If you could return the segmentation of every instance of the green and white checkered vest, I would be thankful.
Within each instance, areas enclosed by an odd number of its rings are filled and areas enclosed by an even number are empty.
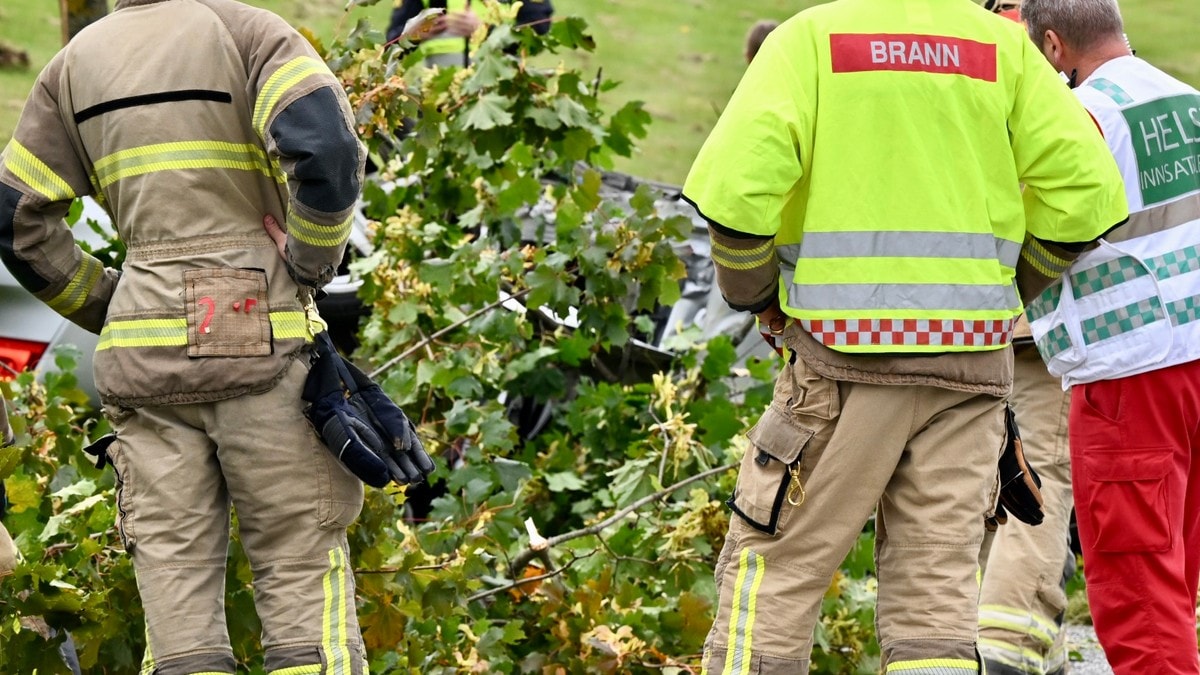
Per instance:
[[[1035,341],[1051,373],[1063,378],[1063,386],[1123,377],[1200,359],[1200,92],[1130,55],[1106,63],[1075,90],[1102,130],[1122,172],[1131,213],[1129,222],[1103,238],[1099,247],[1080,256],[1060,279],[1027,308]]]

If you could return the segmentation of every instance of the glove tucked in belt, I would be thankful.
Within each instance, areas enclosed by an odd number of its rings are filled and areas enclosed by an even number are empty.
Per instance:
[[[415,427],[407,417],[366,374],[338,354],[327,332],[315,336],[314,363],[306,381],[302,398],[311,404],[304,412],[331,452],[355,475],[368,485],[382,489],[392,480],[401,485],[421,482],[435,467],[417,436]]]
[[[999,460],[1000,490],[994,521],[1001,524],[1006,523],[1009,512],[1019,520],[1032,526],[1038,525],[1044,520],[1043,505],[1043,498],[1040,491],[1041,482],[1040,478],[1026,460],[1020,435],[1012,408],[1006,405],[1005,414],[1006,440],[1004,449]]]

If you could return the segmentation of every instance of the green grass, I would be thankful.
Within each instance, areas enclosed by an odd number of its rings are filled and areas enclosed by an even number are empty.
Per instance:
[[[682,182],[690,163],[737,83],[743,68],[742,47],[746,30],[759,18],[781,19],[820,0],[760,0],[752,4],[717,0],[680,0],[672,3],[649,0],[555,0],[559,15],[572,14],[587,18],[599,42],[597,52],[573,61],[591,73],[602,68],[604,77],[622,82],[622,86],[606,95],[612,108],[630,99],[644,100],[655,120],[639,155],[618,167],[636,175],[676,183]],[[1195,40],[1195,27],[1200,24],[1200,3],[1175,0],[1125,0],[1123,7],[1129,36],[1138,54],[1191,84],[1200,84],[1200,41]],[[7,141],[36,72],[59,47],[58,4],[44,0],[4,0],[0,7],[0,41],[29,50],[34,65],[29,72],[0,71],[0,143]],[[343,0],[252,0],[249,4],[272,9],[297,25],[309,26],[323,40],[345,32],[362,16],[383,28],[392,4],[387,0],[345,15]]]

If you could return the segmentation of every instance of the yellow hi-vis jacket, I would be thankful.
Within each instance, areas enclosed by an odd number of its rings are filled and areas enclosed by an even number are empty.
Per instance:
[[[1126,217],[1127,207],[1118,171],[1092,121],[1018,25],[964,0],[840,0],[799,13],[770,34],[696,159],[684,187],[684,195],[718,229],[735,234],[772,238],[783,282],[778,291],[782,308],[823,344],[845,353],[988,351],[1006,346],[1021,305],[1014,283],[1015,268],[1027,235],[1051,242],[1090,242]]]
[[[420,43],[416,51],[426,58],[443,54],[465,54],[467,47],[467,39],[459,36],[434,36]],[[445,0],[447,14],[466,11],[469,7],[474,13],[479,14],[483,9],[483,4],[478,0]],[[424,4],[428,9],[429,1],[425,0]]]

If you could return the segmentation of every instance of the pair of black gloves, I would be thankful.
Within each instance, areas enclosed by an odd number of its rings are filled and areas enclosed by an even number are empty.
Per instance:
[[[1012,408],[1006,405],[1005,414],[1006,440],[999,461],[999,478],[1000,482],[999,499],[994,516],[987,521],[988,529],[994,531],[997,525],[1006,523],[1009,513],[1019,520],[1033,526],[1041,524],[1044,518],[1042,496],[1040,492],[1041,482],[1040,478],[1026,460],[1020,435]]]

